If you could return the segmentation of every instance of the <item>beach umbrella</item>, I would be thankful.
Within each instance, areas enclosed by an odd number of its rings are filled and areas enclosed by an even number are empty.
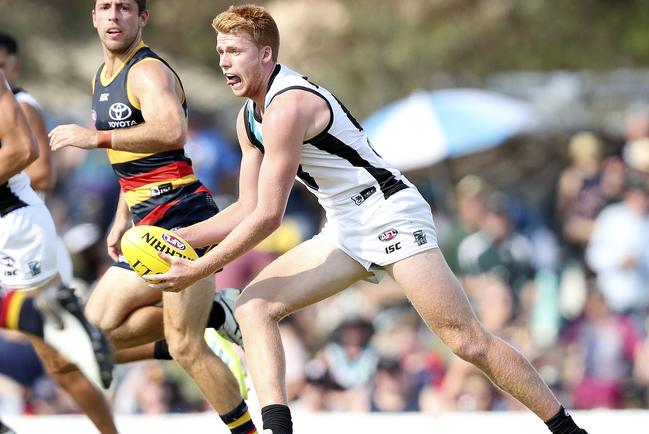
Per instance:
[[[373,147],[381,156],[400,170],[413,170],[427,167],[445,159],[467,155],[492,148],[515,136],[532,130],[540,124],[539,117],[529,104],[497,93],[476,89],[450,89],[425,92],[418,92],[401,100],[389,104],[368,117],[362,124],[367,133]]]

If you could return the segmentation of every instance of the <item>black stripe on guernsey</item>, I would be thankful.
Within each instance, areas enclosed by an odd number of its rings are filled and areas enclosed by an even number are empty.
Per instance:
[[[319,186],[316,181],[309,173],[304,171],[301,164],[298,167],[297,174],[296,174],[304,183],[310,187],[315,190],[319,190]]]
[[[360,124],[346,107],[335,95],[331,94],[334,99],[335,99],[342,109],[354,126],[356,126],[359,131],[363,131],[363,129],[361,125]]]
[[[321,94],[315,90],[310,88],[296,85],[297,86],[290,86],[278,92],[273,96],[268,104],[269,105],[271,104],[275,97],[290,90],[301,90],[309,92],[319,97],[324,100],[328,107],[330,116],[329,121],[327,125],[322,132],[317,135],[312,139],[307,140],[303,143],[308,143],[315,139],[324,133],[326,133],[332,125],[334,118],[333,110],[328,100]]]
[[[369,162],[362,158],[358,152],[335,137],[327,132],[320,134],[315,138],[308,142],[319,149],[340,157],[350,162],[353,166],[365,169],[377,181],[385,199],[402,190],[409,187],[403,181],[396,179],[390,171],[385,169],[372,166]]]
[[[126,178],[137,175],[140,175],[168,164],[180,161],[185,161],[191,163],[190,159],[186,157],[183,149],[176,149],[178,150],[167,151],[145,156],[145,157],[138,159],[121,163],[112,164],[115,174],[120,178]]]
[[[0,217],[3,217],[13,211],[27,206],[28,205],[24,202],[17,196],[14,193],[9,187],[8,182],[4,182],[0,187]]]
[[[267,93],[270,89],[272,84],[279,73],[281,69],[281,65],[279,64],[277,64],[274,69],[269,80],[267,87]]]
[[[252,131],[251,126],[249,121],[250,117],[250,111],[249,104],[246,104],[244,111],[244,123],[246,131],[248,138],[253,145],[260,150],[263,154],[265,151],[263,144],[260,142]]]
[[[312,139],[306,140],[305,139],[304,143],[310,143],[314,140],[317,140],[321,135],[326,134],[329,129],[334,122],[334,111],[330,104],[328,99],[324,97],[321,93],[315,90],[302,86],[290,86],[285,89],[281,90],[274,95],[273,96],[268,104],[272,103],[276,96],[281,94],[289,90],[293,90],[297,89],[300,90],[304,90],[322,98],[324,102],[326,102],[329,109],[329,122],[325,128]]]
[[[174,201],[181,200],[185,195],[189,195],[193,193],[203,185],[198,181],[176,189],[164,194],[152,197],[136,204],[131,207],[131,214],[132,212],[134,222],[137,223],[148,215],[158,207]]]

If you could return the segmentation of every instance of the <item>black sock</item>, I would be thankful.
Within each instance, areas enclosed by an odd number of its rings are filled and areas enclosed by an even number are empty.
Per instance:
[[[223,422],[225,423],[232,434],[245,434],[256,433],[257,431],[249,413],[246,403],[242,400],[240,404],[233,410],[224,415],[220,416]]]
[[[153,358],[157,360],[171,360],[173,359],[169,351],[167,341],[164,339],[155,342],[154,347],[154,351]]]
[[[34,299],[30,297],[26,297],[23,301],[18,320],[18,329],[42,338],[44,337],[44,326],[42,314],[37,309],[34,303]]]
[[[217,329],[221,327],[225,321],[225,313],[223,307],[217,302],[213,301],[211,310],[208,319],[206,327],[213,328]]]
[[[291,415],[289,407],[284,405],[273,404],[263,407],[261,410],[263,426],[263,430],[271,429],[273,434],[293,434]]]
[[[576,424],[565,408],[562,405],[557,413],[557,414],[545,422],[545,423],[553,434],[572,434],[585,433],[585,431],[581,430]]]

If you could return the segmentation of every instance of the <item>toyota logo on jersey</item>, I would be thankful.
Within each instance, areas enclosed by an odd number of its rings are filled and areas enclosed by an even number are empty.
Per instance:
[[[122,121],[126,119],[131,116],[132,112],[130,108],[126,104],[122,103],[115,103],[110,106],[109,110],[109,114],[110,118],[116,121]]]

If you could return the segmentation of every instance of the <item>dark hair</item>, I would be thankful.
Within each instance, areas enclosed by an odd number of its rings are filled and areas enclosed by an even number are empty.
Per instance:
[[[18,55],[18,44],[16,39],[12,36],[7,33],[0,31],[0,49],[4,49],[11,55]]]
[[[135,0],[138,7],[138,13],[142,13],[143,11],[147,9],[146,0]]]
[[[146,0],[135,0],[136,3],[138,7],[138,13],[142,13],[143,11],[147,9]],[[93,0],[93,3],[97,4],[96,3],[97,0]]]

